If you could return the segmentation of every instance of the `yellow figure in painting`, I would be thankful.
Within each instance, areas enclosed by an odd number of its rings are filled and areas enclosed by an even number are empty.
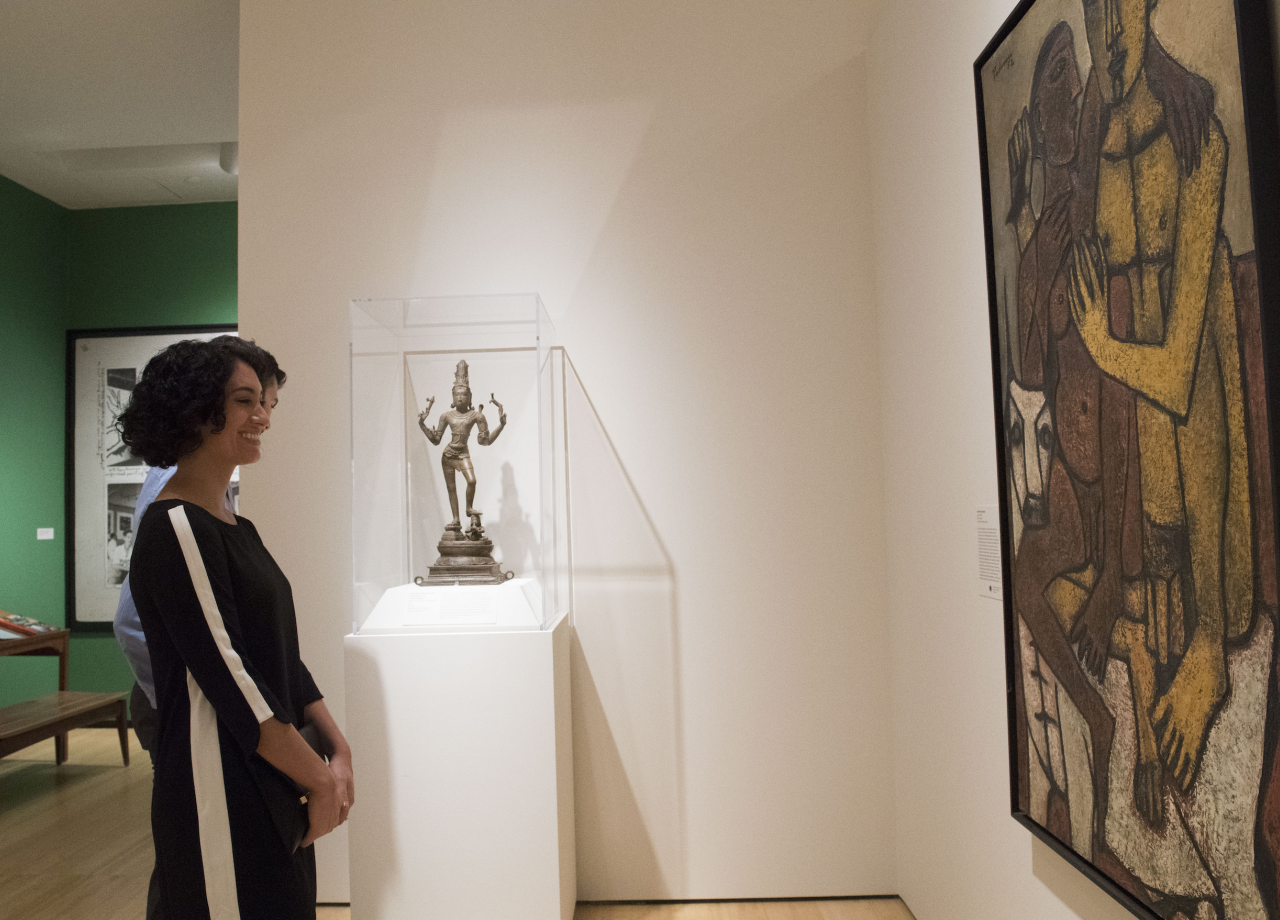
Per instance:
[[[1253,619],[1253,568],[1244,404],[1229,244],[1220,227],[1228,153],[1226,138],[1212,110],[1212,88],[1185,69],[1173,80],[1170,59],[1149,31],[1154,0],[1083,0],[1088,42],[1105,109],[1097,182],[1096,236],[1075,240],[1071,257],[1069,295],[1075,323],[1098,368],[1136,393],[1142,513],[1144,655],[1152,663],[1147,696],[1161,762],[1178,787],[1187,792],[1197,775],[1209,729],[1229,690],[1224,643],[1248,634]],[[1175,94],[1203,94],[1202,118],[1188,117],[1198,106],[1169,100]]]

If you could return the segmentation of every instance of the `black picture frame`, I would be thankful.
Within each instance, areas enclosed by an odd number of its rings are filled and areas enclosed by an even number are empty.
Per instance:
[[[95,450],[77,449],[77,430],[83,443],[86,425],[96,425],[103,430],[109,428],[107,402],[116,381],[99,378],[105,373],[116,373],[114,366],[140,374],[148,359],[172,342],[185,338],[206,338],[221,334],[236,334],[237,324],[200,324],[67,330],[66,337],[65,521],[66,542],[65,581],[67,627],[77,634],[109,634],[119,595],[119,585],[110,585],[108,553],[100,543],[111,540],[111,523],[124,515],[132,525],[132,502],[122,499],[129,507],[111,508],[103,444],[98,443]],[[92,381],[85,373],[77,377],[77,355],[95,354],[99,347],[110,353],[112,370],[97,369]],[[100,532],[95,534],[85,519],[96,505],[102,504],[103,518],[94,522]],[[141,477],[134,469],[126,470],[129,485],[140,485]],[[118,467],[137,463],[118,450]],[[90,560],[101,561],[101,572]],[[88,393],[85,384],[93,384]],[[94,501],[87,493],[91,488]]]
[[[1012,137],[1016,123],[1007,120],[1009,110],[1017,111],[1014,92],[1021,91],[1023,105],[1030,104],[1031,83],[1037,70],[1042,76],[1053,72],[1047,65],[1041,71],[1040,62],[1056,50],[1048,47],[1056,21],[1066,21],[1066,13],[1078,9],[1079,15],[1071,14],[1076,21],[1087,20],[1081,0],[1022,0],[974,63],[991,340],[995,431],[1002,541],[1006,696],[1009,733],[1011,811],[1014,818],[1139,918],[1166,920],[1180,910],[1194,917],[1195,900],[1212,900],[1198,895],[1193,898],[1161,889],[1133,868],[1140,860],[1130,855],[1128,864],[1112,844],[1121,837],[1119,830],[1113,835],[1105,813],[1099,829],[1097,782],[1086,791],[1092,795],[1091,827],[1086,831],[1092,839],[1088,847],[1074,845],[1076,838],[1065,840],[1046,824],[1062,826],[1061,811],[1065,806],[1070,822],[1071,797],[1066,804],[1051,813],[1049,800],[1056,794],[1054,780],[1048,780],[1049,792],[1043,810],[1029,807],[1032,782],[1029,774],[1045,762],[1042,758],[1032,763],[1034,742],[1027,738],[1030,717],[1025,689],[1030,666],[1022,660],[1027,638],[1032,631],[1026,627],[1024,615],[1039,616],[1026,599],[1036,596],[1028,587],[1038,584],[1030,573],[1036,569],[1036,558],[1052,557],[1050,553],[1024,561],[1025,569],[1017,569],[1018,557],[1015,553],[1015,541],[1030,531],[1026,520],[1037,519],[1042,515],[1033,504],[1018,496],[1031,494],[1026,485],[1020,493],[1016,484],[1018,459],[1028,456],[1025,446],[1016,454],[1012,436],[1020,420],[1012,417],[1018,411],[1011,398],[1011,382],[1017,381],[1013,353],[1015,345],[1023,351],[1023,322],[1028,310],[1034,314],[1040,301],[1022,297],[1024,291],[1035,291],[1041,297],[1044,284],[1057,284],[1059,274],[1069,288],[1074,263],[1069,245],[1057,272],[1034,284],[1023,283],[1022,238],[1013,251],[1019,258],[1011,264],[1009,242],[999,240],[999,235],[1018,232],[1010,227],[1018,192],[1012,189],[1014,180],[1008,178],[1019,171],[1009,165],[1014,159],[1009,145],[1000,142]],[[1273,606],[1255,615],[1268,617],[1271,633],[1269,665],[1264,676],[1263,695],[1265,697],[1263,723],[1253,727],[1261,740],[1257,800],[1253,809],[1252,867],[1231,863],[1230,873],[1247,873],[1250,867],[1267,917],[1280,920],[1280,841],[1269,841],[1262,825],[1265,813],[1273,819],[1280,812],[1280,802],[1267,796],[1266,788],[1273,781],[1280,785],[1280,672],[1273,658],[1280,650],[1274,636],[1280,633],[1274,607],[1274,584],[1269,595],[1261,587],[1268,566],[1273,580],[1276,564],[1275,495],[1280,494],[1277,489],[1277,453],[1280,451],[1280,172],[1275,161],[1280,157],[1280,121],[1277,116],[1275,70],[1273,64],[1272,34],[1267,2],[1261,0],[1224,0],[1234,18],[1235,46],[1238,53],[1238,98],[1243,112],[1240,130],[1231,140],[1229,158],[1245,157],[1247,182],[1243,184],[1252,213],[1252,269],[1256,272],[1256,325],[1247,327],[1238,318],[1236,330],[1243,350],[1247,342],[1258,342],[1248,346],[1258,353],[1247,368],[1242,366],[1242,377],[1251,369],[1254,376],[1241,382],[1247,398],[1256,401],[1258,392],[1264,394],[1264,421],[1259,424],[1257,413],[1245,419],[1250,455],[1250,536],[1253,555],[1254,607],[1269,598]],[[1090,169],[1091,149],[1083,141],[1091,98],[1089,98],[1092,54],[1088,59],[1077,53],[1082,102],[1076,102],[1079,120],[1072,128],[1075,157],[1068,169],[1075,170],[1066,201],[1073,203],[1075,195],[1096,211],[1089,219],[1078,218],[1074,211],[1066,219],[1073,240],[1083,235],[1090,221],[1096,224],[1096,213],[1114,199],[1080,179]],[[1059,429],[1057,392],[1043,398],[1053,418],[1052,449],[1048,452],[1043,478],[1051,480],[1055,470],[1067,467]],[[1134,810],[1145,823],[1143,806],[1137,805],[1137,789],[1148,787],[1121,770],[1124,781],[1132,786],[1114,786],[1108,769],[1103,796],[1107,809],[1128,808],[1129,802],[1117,803],[1117,795],[1132,795]],[[1018,372],[1026,370],[1025,376],[1047,380],[1054,374],[1066,373],[1054,366],[1059,358],[1042,358],[1034,343],[1019,357]],[[1194,21],[1205,12],[1195,0],[1159,0],[1160,14],[1166,23],[1188,16],[1187,29],[1204,28]],[[1159,760],[1161,770],[1160,800],[1166,808],[1171,801],[1182,810],[1191,795],[1169,777],[1170,772],[1162,754]],[[1114,632],[1108,645],[1103,674],[1106,676],[1095,684],[1105,689],[1116,666]],[[1095,586],[1106,569],[1105,538],[1099,564],[1086,560]],[[1151,833],[1163,845],[1172,839],[1168,821],[1183,820],[1181,810],[1175,816],[1164,814],[1165,826],[1161,833]],[[1151,579],[1146,539],[1141,544],[1142,573],[1134,577],[1136,583]],[[1236,88],[1224,83],[1213,85],[1215,104],[1234,95]],[[1101,100],[1103,136],[1117,110],[1106,103],[1106,96],[1097,97]],[[1034,670],[1040,671],[1041,649],[1058,643],[1057,637],[1052,642],[1038,644],[1033,636]],[[1104,734],[1086,716],[1079,716],[1090,741]],[[1202,772],[1204,747],[1191,781],[1193,792],[1208,774]],[[1132,834],[1134,853],[1142,854],[1147,842],[1145,830]],[[992,179],[1000,176],[1000,160],[1004,160],[1004,177],[1011,187],[1006,205],[1003,189]],[[1071,44],[1088,49],[1088,26],[1079,35],[1072,29]],[[1209,873],[1216,894],[1216,908],[1222,910],[1222,880]],[[1061,626],[1067,645],[1080,658],[1080,641],[1073,640],[1065,625]],[[1126,382],[1101,370],[1103,388]],[[1205,734],[1210,737],[1215,720],[1227,711],[1227,702],[1220,703]],[[1160,666],[1176,680],[1177,666],[1171,653],[1169,660]],[[1050,523],[1036,526],[1053,526],[1052,497],[1042,495]],[[1142,764],[1141,741],[1135,740],[1133,762]],[[1030,550],[1021,544],[1025,554],[1052,543],[1047,540],[1032,542]],[[1266,443],[1263,462],[1254,462],[1257,444]],[[1053,23],[1047,28],[1029,26],[1019,35],[1018,30],[1024,23]],[[1007,68],[1008,84],[998,84],[996,73]],[[1097,780],[1095,761],[1090,762],[1086,777]],[[1256,535],[1270,527],[1270,546]],[[1225,235],[1223,213],[1218,216],[1218,236]],[[1136,726],[1140,718],[1136,701],[1130,721]],[[1066,686],[1052,674],[1055,694]],[[1231,282],[1238,284],[1237,263],[1232,264]],[[1232,287],[1238,305],[1248,298]],[[1046,212],[1043,205],[1035,216],[1035,228]],[[1052,762],[1040,772],[1047,778],[1054,770]],[[999,111],[1007,114],[1004,125],[995,123]],[[1113,309],[1110,331],[1115,336],[1116,312]],[[1052,319],[1045,321],[1052,341],[1054,327]],[[1107,0],[1088,0],[1092,6],[1103,7]],[[1039,316],[1026,320],[1029,328],[1042,320]],[[1081,708],[1069,691],[1065,692],[1078,712]],[[1152,31],[1162,43],[1166,40],[1158,27]],[[1062,772],[1067,773],[1066,754],[1062,755]],[[1230,191],[1222,191],[1222,201],[1230,200]],[[1169,47],[1170,57],[1177,61],[1176,49]],[[1042,349],[1045,355],[1057,346],[1047,345]],[[1058,729],[1061,729],[1062,709],[1054,708],[1059,714]],[[1250,253],[1230,253],[1234,260]],[[1041,626],[1042,635],[1050,634],[1048,625]],[[1125,662],[1131,676],[1136,665]],[[1024,185],[1030,199],[1032,182]],[[1037,361],[1044,361],[1039,371],[1033,369]],[[1062,334],[1078,334],[1078,327]],[[1055,252],[1050,252],[1050,272]],[[1144,193],[1133,193],[1134,202]],[[1106,411],[1099,405],[1095,415]],[[1155,16],[1148,4],[1148,17]],[[1264,503],[1258,497],[1268,492]],[[1111,751],[1117,750],[1113,736]],[[1096,757],[1097,746],[1089,748]],[[1170,720],[1162,723],[1167,731]],[[1071,325],[1077,313],[1071,312]],[[1031,331],[1024,337],[1031,342]],[[1145,799],[1149,811],[1151,798]],[[1198,627],[1197,618],[1190,629]],[[1139,730],[1132,729],[1136,740]]]

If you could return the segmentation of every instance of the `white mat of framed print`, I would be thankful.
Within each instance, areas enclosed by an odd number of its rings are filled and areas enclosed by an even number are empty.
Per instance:
[[[72,330],[67,333],[67,463],[66,526],[73,539],[67,540],[67,625],[78,631],[109,631],[120,597],[120,586],[127,575],[136,527],[134,508],[149,467],[131,455],[115,427],[116,418],[129,402],[133,389],[151,357],[173,343],[186,339],[207,339],[237,331],[233,324],[96,330]]]

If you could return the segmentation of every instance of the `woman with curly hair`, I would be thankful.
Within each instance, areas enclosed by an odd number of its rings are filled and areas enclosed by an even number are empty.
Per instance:
[[[159,715],[152,812],[161,915],[169,920],[216,918],[288,920],[315,917],[315,866],[312,842],[345,821],[354,797],[350,750],[299,655],[296,621],[289,583],[264,546],[252,523],[228,511],[223,497],[235,467],[257,461],[284,375],[269,352],[234,336],[176,343],[150,360],[119,423],[124,442],[149,465],[178,468],[138,525],[130,577],[152,664]],[[329,762],[317,754],[297,729],[313,723]],[[298,789],[306,794],[305,821]]]

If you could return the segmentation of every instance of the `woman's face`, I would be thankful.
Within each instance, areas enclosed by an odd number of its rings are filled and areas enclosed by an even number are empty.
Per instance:
[[[221,431],[213,432],[211,423],[206,423],[203,432],[204,439],[197,453],[211,455],[219,460],[221,465],[234,466],[255,463],[261,458],[261,436],[270,426],[271,413],[277,402],[278,388],[273,379],[264,391],[253,369],[244,362],[238,362],[226,386],[225,407],[226,424]]]

